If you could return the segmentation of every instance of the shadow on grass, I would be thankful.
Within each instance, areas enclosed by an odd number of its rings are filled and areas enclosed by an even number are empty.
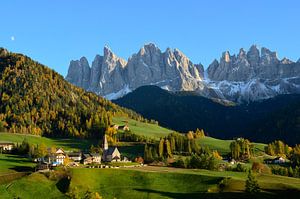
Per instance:
[[[58,145],[64,147],[78,149],[85,150],[89,149],[89,148],[93,143],[93,145],[97,145],[99,142],[99,140],[95,139],[91,140],[81,139],[77,139],[59,138],[50,138],[53,139],[57,144]]]
[[[139,144],[141,145],[129,146],[120,146],[118,147],[120,152],[124,155],[130,158],[134,158],[138,156],[142,156],[143,158],[144,154],[144,145],[143,145]]]
[[[268,192],[263,192],[255,194],[250,194],[243,192],[233,192],[211,193],[203,192],[181,193],[177,193],[164,191],[160,191],[148,189],[136,189],[134,190],[138,191],[150,194],[150,193],[154,194],[158,194],[165,197],[168,197],[176,199],[187,199],[185,198],[194,199],[202,198],[213,199],[254,199],[252,198],[259,199],[273,199],[273,198],[277,199],[287,198],[292,199],[296,198],[298,199],[299,197],[300,192],[296,190],[283,190],[285,191],[280,190],[276,191],[272,190],[264,190],[270,192],[266,193]]]
[[[27,158],[27,157],[15,155],[6,155],[7,159],[3,159],[12,163],[32,163],[32,161]]]
[[[17,172],[34,172],[34,168],[29,166],[14,166],[16,167],[8,168],[12,170],[13,170]]]
[[[65,177],[61,179],[56,183],[56,186],[60,192],[65,193],[68,191],[70,183],[70,178],[66,177]]]

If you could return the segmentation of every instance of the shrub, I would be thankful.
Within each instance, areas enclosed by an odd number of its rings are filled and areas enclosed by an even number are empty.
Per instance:
[[[255,176],[253,174],[251,170],[250,169],[248,175],[245,186],[245,191],[248,193],[256,193],[260,192],[260,188],[257,181]]]
[[[257,162],[253,162],[252,167],[252,169],[254,172],[267,174],[271,174],[271,169],[266,165],[262,163]]]
[[[218,185],[220,193],[221,192],[223,192],[224,191],[227,186],[228,188],[229,183],[231,178],[225,178],[221,180]]]

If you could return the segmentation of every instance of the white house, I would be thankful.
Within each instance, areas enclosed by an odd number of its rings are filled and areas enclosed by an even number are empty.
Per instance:
[[[10,142],[0,142],[0,149],[4,150],[5,151],[11,151],[13,149],[14,145],[14,143]]]
[[[95,163],[96,163],[100,164],[101,162],[101,155],[98,153],[92,153],[90,154],[92,158],[92,162]]]
[[[58,148],[55,153],[55,162],[58,166],[59,165],[64,163],[64,160],[66,157],[64,150],[60,148]]]
[[[101,163],[101,157],[99,153],[85,153],[87,154],[83,154],[83,164],[85,165],[94,163],[99,164]]]
[[[281,164],[286,162],[286,160],[282,157],[278,157],[274,159],[273,162],[275,164]]]

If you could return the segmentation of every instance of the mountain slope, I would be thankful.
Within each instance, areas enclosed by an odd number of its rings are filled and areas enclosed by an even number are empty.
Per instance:
[[[282,139],[289,143],[294,144],[300,142],[300,95],[283,95],[265,101],[252,103],[241,105],[235,105],[205,98],[194,93],[184,92],[171,93],[154,86],[143,86],[130,93],[114,102],[122,106],[132,109],[146,117],[154,119],[159,121],[161,125],[171,128],[178,131],[185,132],[192,129],[203,128],[211,136],[226,139],[231,139],[234,137],[247,137],[254,141],[267,142],[277,139]]]
[[[92,63],[91,68],[85,56],[75,61],[71,61],[66,79],[70,82],[85,89],[96,93],[109,99],[116,99],[141,86],[148,85],[155,85],[170,91],[194,91],[203,96],[209,98],[216,98],[228,100],[240,103],[262,100],[274,97],[281,94],[287,94],[300,93],[300,61],[294,62],[286,58],[279,60],[277,53],[263,47],[260,49],[253,44],[247,52],[242,48],[237,55],[232,55],[227,51],[223,52],[219,61],[215,59],[206,69],[200,64],[195,64],[183,53],[177,49],[172,50],[168,48],[163,52],[154,44],[150,43],[143,46],[138,53],[134,54],[126,61],[115,55],[108,47],[104,47],[104,56],[97,55]]]
[[[11,53],[4,49],[0,48],[0,131],[7,130],[13,133],[25,133],[49,136],[97,137],[100,136],[111,122],[113,112],[124,112],[125,110],[110,102],[92,93],[85,92],[84,90],[69,83],[59,74],[43,65],[36,62],[21,54]],[[127,111],[130,115],[135,113]]]

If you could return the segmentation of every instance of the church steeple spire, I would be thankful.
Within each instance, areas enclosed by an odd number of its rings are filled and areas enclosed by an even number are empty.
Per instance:
[[[104,151],[108,150],[108,144],[106,135],[104,135],[103,143],[103,147]]]

